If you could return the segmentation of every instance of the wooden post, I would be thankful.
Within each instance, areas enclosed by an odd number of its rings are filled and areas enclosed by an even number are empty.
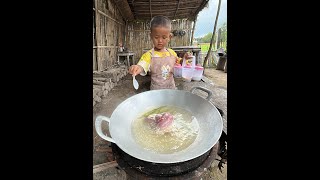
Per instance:
[[[98,0],[95,0],[95,26],[96,42],[96,46],[100,46],[101,45],[101,41],[100,36],[101,36],[100,29],[100,14],[97,12],[99,11],[98,8]],[[98,71],[102,70],[104,69],[103,65],[103,61],[101,57],[101,49],[99,48],[96,49],[97,66]]]
[[[96,51],[94,48],[93,46],[93,71],[96,71],[97,69],[97,58],[96,53],[97,49]],[[93,43],[96,44],[96,38],[95,35],[96,37],[95,32],[96,34],[95,27],[95,22],[93,19]],[[95,19],[95,16],[94,17]]]
[[[221,43],[221,28],[218,29],[218,30],[216,42],[216,49],[217,51],[220,47]]]
[[[127,44],[127,33],[128,29],[127,31],[128,27],[128,22],[129,21],[125,20],[125,25],[124,32],[124,36],[123,40],[124,38],[123,46],[127,47],[126,42]]]
[[[150,15],[150,19],[152,19],[152,15],[151,4],[151,0],[149,0],[149,5]]]
[[[205,68],[207,62],[209,57],[210,57],[211,53],[212,46],[213,42],[214,35],[216,31],[216,27],[218,19],[220,9],[221,1],[222,0],[219,0],[218,4],[218,8],[215,21],[213,32],[212,37],[210,43],[209,49],[207,54],[204,60],[204,62],[203,67]]]
[[[193,41],[195,28],[197,17],[196,15],[194,22],[192,31],[191,42],[190,46],[192,46],[193,45]]]

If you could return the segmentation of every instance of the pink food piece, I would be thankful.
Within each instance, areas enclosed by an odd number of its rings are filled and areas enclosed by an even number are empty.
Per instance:
[[[164,113],[160,119],[161,120],[157,122],[157,126],[161,129],[164,129],[168,127],[172,124],[173,120],[173,116],[172,115],[168,113]]]
[[[173,116],[171,114],[167,113],[163,113],[161,114],[151,115],[145,118],[145,120],[149,123],[151,124],[149,125],[156,125],[156,127],[160,128],[162,130],[168,127],[172,124],[173,120]]]
[[[155,120],[157,124],[160,120],[161,122],[162,115],[160,114],[158,114],[155,116]]]

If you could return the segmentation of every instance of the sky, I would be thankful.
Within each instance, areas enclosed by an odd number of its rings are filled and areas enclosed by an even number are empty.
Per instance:
[[[217,12],[218,4],[218,0],[209,0],[209,7],[205,7],[203,10],[199,12],[198,17],[196,23],[195,31],[194,36],[196,38],[201,37],[209,33],[210,32],[212,33],[213,31],[215,20]],[[225,22],[227,22],[227,0],[221,0],[221,4],[220,9],[218,20],[217,29]]]

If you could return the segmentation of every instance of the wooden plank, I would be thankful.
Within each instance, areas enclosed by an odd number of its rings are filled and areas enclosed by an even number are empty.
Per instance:
[[[200,6],[198,5],[199,8],[197,9],[193,15],[195,18],[196,14],[197,16],[199,12],[205,7],[208,2],[209,4],[209,0],[203,0]]]
[[[136,62],[138,61],[144,52],[143,51],[145,48],[149,50],[153,47],[152,42],[150,38],[149,19],[151,17],[147,16],[148,20],[144,21],[136,21],[140,23],[130,22],[127,23],[126,36],[126,46],[127,48],[135,53],[135,58]],[[176,19],[178,20],[172,22],[172,30],[178,29],[176,30],[178,30],[182,29],[186,31],[186,35],[182,36],[175,36],[170,42],[168,46],[168,47],[177,46],[182,46],[189,45],[190,43],[190,39],[192,30],[192,21],[186,19],[182,20],[180,19]],[[178,12],[177,15],[178,17]],[[199,50],[200,52],[200,47]]]
[[[186,7],[184,8],[178,7],[179,12],[180,11],[184,10],[188,10],[197,9],[197,7],[192,6],[194,7]],[[142,7],[140,8],[135,10],[135,12],[148,12],[151,10],[147,9],[146,9]],[[153,9],[152,12],[163,12],[163,9]],[[169,9],[171,8],[167,8],[166,11],[174,11],[178,8],[171,9],[173,8]]]
[[[95,12],[95,28],[96,32],[95,30],[96,45],[99,46],[101,45],[101,40],[100,36],[101,38],[100,29],[100,16],[98,12],[96,10]],[[99,49],[96,50],[97,64],[97,68],[99,71],[104,69],[100,51]],[[95,8],[98,9],[98,3],[97,1],[99,0],[95,0]]]
[[[96,50],[93,50],[93,71],[97,70],[96,56]]]
[[[149,4],[150,12],[150,19],[152,19],[152,11],[151,4],[151,0],[149,0]]]
[[[109,16],[103,12],[99,10],[98,11],[99,13],[110,19],[119,24],[124,25],[124,24]]]
[[[177,12],[179,8],[180,0],[179,0],[177,6],[176,11],[175,9],[175,13],[173,19],[175,19],[176,15]],[[169,11],[168,9],[167,11]]]
[[[118,46],[93,46],[94,49],[101,48],[118,48]]]
[[[131,9],[129,5],[128,1],[120,0],[116,0],[118,1],[114,1],[116,5],[119,12],[120,12],[123,19],[131,21],[134,20],[134,17]]]
[[[148,14],[152,15],[152,14],[155,15],[165,15],[172,14],[173,17],[174,13],[173,11],[171,12],[154,12],[151,14],[151,12],[138,12],[140,13],[136,12],[133,14],[138,15],[150,15]],[[147,18],[149,17],[145,17],[143,18]]]
[[[151,4],[152,8],[157,9],[155,8],[160,9],[161,9],[165,7],[176,7],[178,3],[170,4],[165,3],[155,4],[155,2],[151,2],[153,3]],[[182,2],[181,1],[179,6],[180,8],[195,7],[195,9],[200,8],[199,3],[189,3],[185,4]],[[136,4],[136,2],[133,6],[134,8],[132,9],[138,9],[142,8],[143,9],[147,7],[147,8],[149,7],[149,3],[141,4]]]
[[[164,1],[156,0],[158,1],[153,1],[152,4],[155,5],[164,5],[162,4],[169,5],[177,5],[177,2],[165,0]],[[199,0],[185,0],[180,3],[182,4],[189,5],[190,3],[194,4],[198,4],[199,7],[199,1]],[[143,1],[139,0],[140,1],[134,1],[134,5],[148,5],[148,2],[147,1]],[[129,4],[133,5],[133,1],[128,1]],[[200,1],[201,2],[202,0]]]
[[[220,47],[221,43],[221,28],[219,28],[217,33],[215,34],[217,35],[216,38],[215,48],[217,51]]]
[[[193,26],[191,38],[191,41],[190,46],[193,46],[193,40],[195,28],[197,17],[196,17],[194,21]]]

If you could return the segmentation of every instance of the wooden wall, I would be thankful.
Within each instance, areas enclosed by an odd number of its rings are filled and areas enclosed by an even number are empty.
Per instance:
[[[93,14],[93,26],[94,30],[93,35],[93,70],[102,70],[115,64],[117,57],[116,55],[118,48],[119,41],[120,42],[124,43],[125,27],[125,23],[120,13],[113,0],[93,0],[94,5]]]
[[[113,0],[93,0],[94,5],[93,14],[93,62],[93,71],[99,70],[100,71],[115,64],[117,60],[118,42],[122,42],[128,50],[135,52],[135,60],[137,63],[143,53],[143,49],[147,48],[151,49],[153,46],[150,37],[150,25],[149,21],[139,21],[125,22],[121,14]],[[176,46],[189,46],[191,41],[192,29],[193,21],[185,19],[178,19],[172,22],[172,30],[185,30],[186,34],[183,36],[174,36],[168,45],[169,47]]]
[[[150,25],[149,21],[135,21],[131,22],[128,22],[126,36],[126,46],[129,50],[134,52],[135,54],[136,61],[137,63],[143,53],[143,49],[148,48],[152,49],[153,45],[150,38]],[[173,36],[173,37],[170,42],[169,41],[168,47],[177,46],[189,46],[191,41],[193,20],[192,21],[185,19],[179,19],[172,22],[172,31],[175,30],[185,30],[186,34],[183,36]]]

